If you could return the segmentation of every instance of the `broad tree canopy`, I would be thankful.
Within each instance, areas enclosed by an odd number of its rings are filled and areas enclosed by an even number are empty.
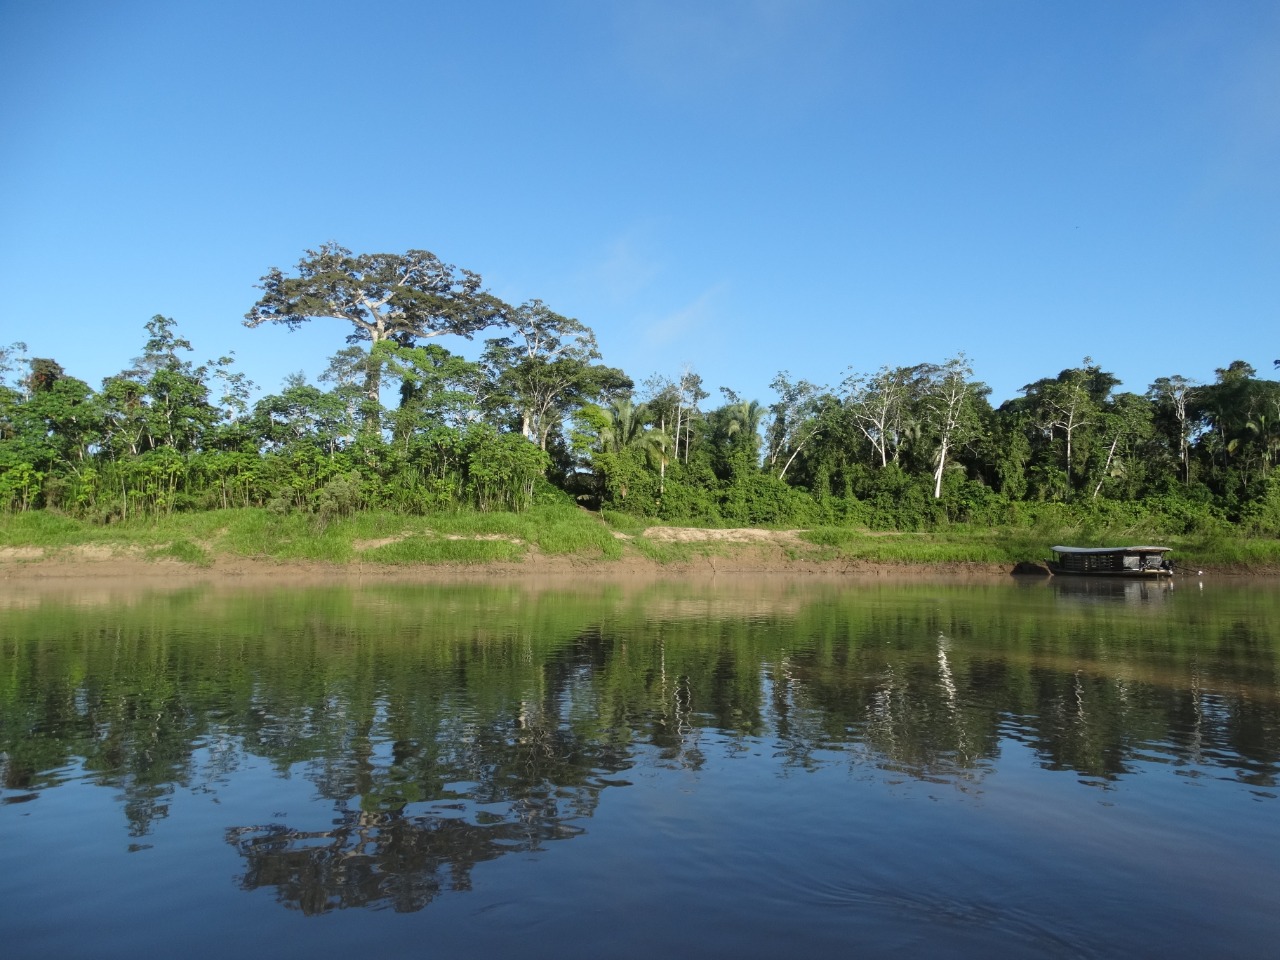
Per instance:
[[[389,340],[411,347],[417,340],[449,333],[469,338],[489,326],[506,322],[509,306],[481,289],[480,275],[442,263],[432,252],[412,249],[403,254],[354,254],[333,242],[307,253],[297,265],[297,276],[286,276],[279,268],[272,268],[257,285],[264,293],[245,316],[245,326],[256,327],[267,322],[282,323],[293,329],[318,316],[349,322],[354,329],[347,335],[348,342],[375,344]],[[366,396],[376,410],[381,383],[381,368],[372,355],[365,378]]]

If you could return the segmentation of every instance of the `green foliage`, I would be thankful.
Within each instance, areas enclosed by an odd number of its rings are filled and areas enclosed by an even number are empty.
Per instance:
[[[629,446],[616,451],[608,450],[595,453],[592,458],[596,471],[602,479],[604,487],[604,502],[641,516],[654,516],[658,514],[661,497],[659,475],[649,467],[644,450],[637,446]]]
[[[549,464],[547,454],[520,435],[498,432],[489,427],[474,427],[467,433],[467,474],[464,486],[464,494],[472,505],[481,511],[508,510],[518,511],[528,509],[532,504],[537,479],[544,474]]]
[[[782,372],[772,383],[778,399],[767,408],[724,388],[725,404],[703,414],[701,378],[687,370],[678,384],[655,374],[640,403],[626,374],[603,364],[591,329],[533,300],[514,310],[479,290],[479,277],[439,264],[431,254],[356,256],[333,244],[307,254],[293,277],[272,270],[247,323],[301,323],[318,316],[339,317],[359,341],[334,356],[325,390],[297,375],[249,408],[249,385],[228,356],[197,365],[171,317],[151,317],[140,355],[96,391],[49,358],[26,359],[21,343],[0,348],[0,513],[49,510],[113,528],[238,507],[318,530],[383,511],[418,520],[471,511],[496,514],[581,505],[677,524],[804,527],[851,526],[886,532],[968,532],[996,527],[1070,538],[1280,536],[1280,382],[1264,380],[1244,361],[1229,362],[1207,386],[1177,376],[1161,377],[1143,394],[1116,391],[1118,380],[1091,360],[1028,384],[1020,397],[992,410],[965,357],[849,376],[837,394]],[[476,363],[422,340],[443,332],[468,336],[489,325],[505,326]],[[384,377],[399,380],[400,406],[384,412],[378,387]],[[374,296],[349,313],[341,309],[350,285]],[[346,555],[334,544],[316,555]]]
[[[732,525],[754,526],[807,525],[815,521],[817,512],[811,498],[773,475],[759,472],[744,472],[735,476],[725,489],[719,512],[722,520]]]
[[[533,500],[535,506],[542,506],[546,507],[557,506],[572,508],[576,506],[575,500],[568,492],[553,485],[544,476],[540,476],[535,479],[534,485]]]
[[[353,470],[336,476],[328,481],[316,494],[314,512],[321,518],[326,520],[353,516],[364,504],[361,475]]]
[[[530,301],[507,313],[510,335],[487,340],[483,363],[492,385],[489,405],[504,421],[519,425],[520,433],[546,451],[549,447],[552,434],[581,407],[631,389],[633,382],[620,371],[597,363],[600,355],[593,331],[578,321],[555,313],[539,300]]]
[[[1242,512],[1240,527],[1252,536],[1280,538],[1280,472],[1273,472],[1266,482],[1265,491],[1262,497],[1250,503]]]
[[[350,340],[369,343],[371,349],[363,364],[364,421],[369,433],[378,433],[382,375],[387,357],[375,349],[387,342],[410,346],[416,338],[446,333],[467,337],[506,318],[512,308],[481,290],[479,275],[447,265],[427,250],[410,250],[403,254],[355,254],[333,242],[305,252],[292,277],[273,267],[258,284],[263,294],[245,316],[245,326],[254,327],[270,322],[294,328],[319,316],[351,324]]]
[[[719,484],[713,477],[701,476],[696,468],[684,468],[668,478],[663,496],[657,506],[657,518],[669,523],[717,524],[721,522],[719,495]]]

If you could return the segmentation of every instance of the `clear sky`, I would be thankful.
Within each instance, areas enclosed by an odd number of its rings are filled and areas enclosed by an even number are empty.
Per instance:
[[[606,360],[639,380],[692,366],[713,396],[722,385],[767,404],[776,372],[835,386],[848,374],[967,355],[997,404],[1089,356],[1138,393],[1162,375],[1212,382],[1215,369],[1242,358],[1270,378],[1280,346],[1280,5],[1274,0],[467,0],[463,2],[216,0],[0,0],[0,345],[19,339],[95,387],[139,353],[151,315],[173,316],[201,360],[235,350],[241,369],[268,392],[297,370],[314,379],[348,331],[333,321],[315,321],[299,332],[241,326],[262,274],[331,239],[359,253],[425,249],[482,275],[489,290],[515,304],[534,297],[595,329]]]

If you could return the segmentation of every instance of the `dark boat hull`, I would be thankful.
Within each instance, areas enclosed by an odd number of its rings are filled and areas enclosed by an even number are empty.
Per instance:
[[[1172,569],[1159,569],[1137,570],[1128,569],[1120,570],[1078,570],[1066,569],[1057,564],[1050,562],[1048,566],[1053,575],[1107,579],[1156,580],[1170,577],[1174,574]]]

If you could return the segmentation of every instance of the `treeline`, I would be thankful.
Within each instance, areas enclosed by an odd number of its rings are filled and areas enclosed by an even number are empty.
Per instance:
[[[1019,397],[993,408],[965,357],[851,375],[832,388],[778,374],[767,405],[722,387],[715,403],[693,369],[640,382],[603,362],[591,329],[535,300],[513,308],[484,291],[478,275],[442,263],[430,253],[362,255],[329,244],[306,254],[291,274],[272,269],[244,323],[298,325],[318,317],[345,322],[349,345],[337,351],[316,385],[295,374],[278,391],[251,403],[254,389],[228,356],[197,365],[174,320],[158,315],[146,323],[141,355],[95,390],[50,358],[27,358],[22,343],[0,348],[0,510],[53,509],[103,522],[188,510],[251,506],[335,517],[374,507],[418,514],[451,509],[522,510],[542,496],[674,522],[866,526],[877,529],[920,530],[955,525],[1098,524],[1170,535],[1232,528],[1245,533],[1280,535],[1280,385],[1240,360],[1227,364],[1208,385],[1170,374],[1135,394],[1093,361],[1026,384]],[[439,336],[470,338],[489,332],[479,360],[469,360],[435,342]]]

